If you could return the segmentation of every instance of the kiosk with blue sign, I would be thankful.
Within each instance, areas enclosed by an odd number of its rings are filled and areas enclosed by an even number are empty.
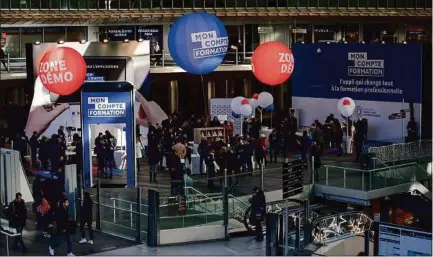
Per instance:
[[[84,187],[88,188],[93,186],[92,164],[92,134],[91,126],[102,124],[125,124],[126,144],[125,148],[127,155],[127,187],[135,187],[136,183],[135,138],[134,101],[134,86],[128,82],[88,82],[83,84],[81,94],[81,112],[83,152],[83,177]]]

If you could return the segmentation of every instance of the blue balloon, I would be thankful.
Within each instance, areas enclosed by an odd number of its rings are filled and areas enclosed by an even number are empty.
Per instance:
[[[233,118],[240,118],[241,116],[233,112],[232,113]]]
[[[226,29],[223,23],[215,16],[208,13],[203,12],[199,13],[192,13],[186,14],[177,20],[171,28],[168,37],[168,45],[171,56],[178,65],[187,72],[198,75],[202,75],[207,74],[215,70],[222,62],[227,52],[228,46],[228,37]]]
[[[264,111],[271,112],[274,110],[274,104],[272,104],[270,105],[264,109],[266,110]]]

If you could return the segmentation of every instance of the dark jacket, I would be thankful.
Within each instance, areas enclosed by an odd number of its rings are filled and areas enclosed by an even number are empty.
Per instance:
[[[251,213],[251,218],[253,219],[257,219],[261,220],[265,217],[266,211],[266,200],[263,191],[259,191],[259,192],[253,195],[251,199],[251,208],[252,206]]]
[[[66,207],[66,209],[62,206],[56,209],[55,218],[57,226],[57,231],[59,234],[64,233],[68,233],[70,232],[69,223],[69,217],[68,212]]]
[[[18,202],[15,200],[10,203],[8,210],[9,214],[9,223],[12,228],[24,228],[26,224],[27,215],[27,211],[24,200],[20,201],[22,202]]]
[[[208,143],[206,142],[208,141],[201,141],[199,145],[197,150],[199,154],[202,158],[206,158],[209,153],[210,148]]]
[[[83,203],[82,204],[82,209],[80,210],[80,214],[81,218],[92,218],[93,214],[93,202],[91,198],[87,198],[89,199],[84,199]]]

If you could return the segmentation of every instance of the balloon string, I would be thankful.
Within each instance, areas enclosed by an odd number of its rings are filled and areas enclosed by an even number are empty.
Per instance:
[[[205,111],[206,116],[209,115],[207,111],[207,106],[206,99],[205,90],[203,77],[204,76],[200,75],[201,79],[202,90],[203,94],[204,105]]]

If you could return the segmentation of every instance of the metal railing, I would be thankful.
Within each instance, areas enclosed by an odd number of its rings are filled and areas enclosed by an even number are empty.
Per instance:
[[[326,165],[324,166],[325,174],[325,181],[321,180],[317,181],[317,184],[324,184],[328,186],[332,186],[368,191],[410,182],[416,180],[417,171],[418,167],[416,162],[398,165],[388,166],[382,168],[378,168],[367,170],[345,167]],[[399,170],[403,168],[405,172],[404,174]],[[334,176],[330,176],[330,172],[334,173]],[[360,183],[361,188],[358,187]]]
[[[222,66],[244,65],[242,64],[249,65],[251,60],[252,52],[240,52],[236,51],[234,52],[228,51],[223,61]],[[162,49],[162,53],[158,54],[150,54],[150,64],[151,69],[157,68],[174,67],[178,66],[175,62],[171,55]],[[26,72],[26,58],[13,58],[7,53],[6,58],[0,59],[0,62],[4,61],[6,66],[6,70],[8,73],[21,72]],[[4,69],[3,63],[0,63],[0,71]]]
[[[433,142],[430,140],[419,140],[413,142],[401,143],[384,146],[376,147],[370,147],[368,150],[369,153],[373,153],[377,159],[384,163],[393,163],[403,161],[413,161],[418,160],[424,158],[432,157],[432,146]]]
[[[6,243],[6,256],[10,256],[9,241],[9,237],[14,237],[21,236],[21,233],[18,233],[5,230],[0,230],[0,233],[4,235],[5,235]]]
[[[303,9],[317,8],[325,10],[328,9],[357,9],[361,8],[380,9],[421,9],[431,8],[427,1],[417,1],[411,4],[407,2],[402,3],[393,1],[393,2],[384,1],[379,4],[375,2],[357,1],[350,1],[344,5],[342,2],[327,2],[326,5],[310,4],[314,2],[288,1],[283,0],[277,1],[272,1],[258,0],[254,1],[242,0],[226,0],[222,1],[214,0],[199,0],[187,1],[183,0],[179,1],[175,0],[168,1],[134,0],[110,1],[112,0],[100,1],[96,0],[82,1],[68,1],[64,2],[56,1],[30,0],[23,1],[19,0],[4,0],[0,9],[5,10],[59,10],[63,11],[74,10],[109,10],[113,11],[120,10],[148,10],[157,11],[182,10],[189,11],[196,10],[219,11],[227,9],[234,9],[241,12],[249,11],[266,10]]]

